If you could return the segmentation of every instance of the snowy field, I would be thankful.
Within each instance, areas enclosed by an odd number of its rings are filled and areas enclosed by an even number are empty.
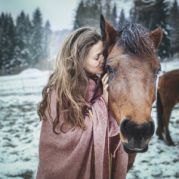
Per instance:
[[[40,123],[36,111],[37,105],[41,98],[41,90],[46,83],[50,72],[44,72],[34,69],[28,69],[18,75],[0,77],[0,179],[30,179],[35,177],[38,160],[38,141],[40,129]],[[138,154],[133,169],[128,174],[127,179],[172,179],[179,178],[179,105],[176,105],[173,111],[170,123],[170,127],[171,135],[176,145],[175,147],[169,147],[161,141],[160,142],[155,134],[152,139],[148,151],[143,154]],[[171,63],[162,63],[162,70],[167,71],[178,68],[179,70],[179,61],[178,59]],[[154,106],[152,113],[153,118],[156,118],[156,111]]]

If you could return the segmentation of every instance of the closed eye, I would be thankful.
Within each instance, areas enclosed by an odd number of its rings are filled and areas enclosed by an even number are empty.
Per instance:
[[[97,61],[98,61],[99,57],[100,56],[97,56],[93,59]]]

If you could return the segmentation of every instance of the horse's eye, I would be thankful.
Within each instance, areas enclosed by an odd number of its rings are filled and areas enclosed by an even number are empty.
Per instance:
[[[159,75],[161,71],[161,68],[159,68],[155,70],[155,75]]]
[[[107,65],[106,68],[107,73],[114,73],[114,70],[111,66]]]
[[[156,79],[159,75],[160,77],[161,68],[157,68],[154,72],[154,76]]]

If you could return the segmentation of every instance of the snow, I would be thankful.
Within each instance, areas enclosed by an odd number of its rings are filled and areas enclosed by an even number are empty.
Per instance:
[[[36,69],[28,69],[17,75],[0,77],[0,108],[1,112],[0,119],[0,139],[1,143],[0,154],[0,178],[4,179],[9,178],[23,178],[29,176],[34,179],[34,173],[37,167],[38,149],[38,141],[39,137],[40,125],[39,119],[37,115],[37,105],[41,98],[41,93],[42,89],[47,82],[48,76],[52,73],[49,71],[45,71],[43,72]]]
[[[178,139],[179,131],[179,105],[177,105],[174,109],[171,118],[169,128],[171,132],[171,135],[176,145],[175,147],[168,146],[155,135],[153,137],[150,143],[148,151],[146,153],[138,154],[134,163],[134,166],[127,176],[127,179],[164,179],[162,178],[172,179],[179,178],[179,148],[178,150],[179,144],[179,137]],[[152,111],[152,116],[155,121],[156,119],[156,110],[154,107]]]
[[[164,72],[171,71],[169,70],[179,69],[179,59],[176,58],[172,60],[172,64],[170,61],[162,62],[161,65],[161,70]]]
[[[43,72],[37,69],[29,69],[25,70],[18,75],[6,76],[0,77],[0,83],[1,85],[0,90],[0,94],[3,95],[9,96],[10,95],[20,95],[40,93],[42,88],[47,82],[47,77],[52,73],[49,71],[43,71]]]
[[[11,179],[34,178],[38,163],[38,145],[40,129],[40,125],[39,118],[37,114],[37,105],[41,98],[41,92],[46,83],[51,72],[49,71],[42,71],[35,69],[28,69],[17,75],[0,77],[0,143],[0,179]],[[173,111],[170,123],[170,129],[172,137],[177,146],[173,147],[169,147],[155,135],[154,136],[151,141],[147,152],[142,154],[137,154],[133,169],[127,174],[127,179],[156,179],[163,178],[172,179],[179,178],[179,105],[177,105]],[[168,62],[162,63],[162,70],[166,71],[179,68],[179,60],[176,59],[172,62]],[[156,117],[155,107],[153,107],[152,115],[155,121]]]
[[[23,77],[31,77],[36,76],[34,77],[41,76],[43,74],[40,70],[32,68],[25,70],[20,73],[19,75]]]

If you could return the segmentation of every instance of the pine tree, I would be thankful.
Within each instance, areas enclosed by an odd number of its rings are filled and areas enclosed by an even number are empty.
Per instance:
[[[167,22],[168,12],[168,3],[164,0],[151,1],[135,0],[134,3],[134,7],[131,11],[131,17],[134,23],[135,22],[140,23],[149,29],[152,30],[158,27],[160,27],[164,30],[164,34],[163,39],[160,45],[159,52],[160,57],[164,58],[170,56],[170,39],[169,41],[170,32],[168,28]]]
[[[109,21],[116,27],[117,25],[117,10],[116,5],[115,3],[112,7],[112,0],[81,0],[78,6],[76,13],[74,24],[74,29],[76,29],[83,26],[92,26],[98,28],[99,28],[99,24],[100,14],[103,14],[105,18]]]
[[[43,44],[42,42],[43,46],[42,45],[43,49],[43,59],[46,60],[49,58],[50,53],[49,48],[51,35],[52,33],[50,25],[50,22],[48,21],[46,21],[45,26],[43,30],[44,30],[43,35]]]
[[[105,18],[115,27],[117,27],[117,10],[115,2],[112,8],[112,1],[110,0],[108,1],[106,1],[104,5],[100,5],[102,6],[102,13]]]
[[[3,64],[3,55],[4,41],[4,27],[5,15],[3,12],[0,16],[0,69],[2,72]]]
[[[134,7],[131,9],[130,14],[130,19],[133,21],[131,22],[140,23],[146,27],[150,28],[150,24],[152,17],[153,19],[152,15],[153,11],[156,11],[153,6],[154,6],[154,2],[152,1],[135,0],[134,1]]]
[[[127,20],[126,21],[124,10],[122,9],[120,13],[119,20],[119,28],[120,28],[125,25]]]
[[[153,29],[159,26],[164,30],[164,35],[162,41],[160,45],[159,52],[159,54],[161,58],[165,58],[170,56],[170,39],[170,32],[168,28],[167,22],[168,12],[168,3],[164,0],[157,0],[154,6],[155,11],[153,13],[153,18],[154,16],[153,21],[151,24],[151,28]]]
[[[28,15],[24,15],[26,14],[22,11],[18,17],[17,15],[16,24],[16,35],[15,40],[16,38],[15,54],[15,58],[13,63],[14,67],[18,69],[19,66],[19,70],[22,69],[26,68],[29,65],[31,58],[30,50],[31,46],[31,40],[32,26]]]
[[[42,19],[42,15],[40,9],[36,9],[34,13],[33,12],[32,27],[32,42],[31,51],[32,57],[30,65],[33,66],[34,66],[39,63],[42,59],[42,52],[43,54],[42,45],[43,33],[42,22],[43,24]]]
[[[1,21],[0,25],[1,29],[0,31],[1,35],[0,44],[0,68],[1,74],[11,74],[12,70],[13,63],[12,65],[12,63],[14,56],[15,38],[14,40],[15,33],[15,29],[13,20],[10,14],[6,14],[2,13],[1,16]]]
[[[115,27],[117,27],[117,10],[116,5],[115,3],[112,10],[111,19],[112,25]]]
[[[101,4],[100,4],[96,2],[98,0],[94,1],[91,1],[89,0],[84,3],[83,0],[81,0],[77,9],[74,23],[74,29],[76,29],[83,26],[88,26],[99,27],[99,20],[101,12]]]
[[[82,21],[81,23],[82,19],[82,14],[84,14],[84,4],[82,0],[79,4],[79,6],[78,6],[75,18],[74,26],[73,29],[76,29],[82,26]]]
[[[170,11],[169,23],[171,27],[171,46],[172,56],[175,53],[179,53],[179,9],[177,1],[175,0],[172,7]]]

